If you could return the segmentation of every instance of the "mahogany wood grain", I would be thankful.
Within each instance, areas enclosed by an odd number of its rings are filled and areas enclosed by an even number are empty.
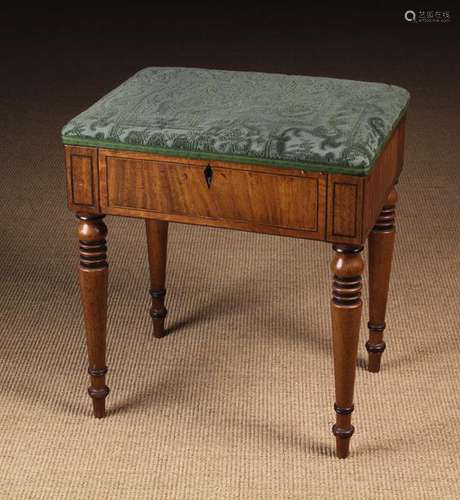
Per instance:
[[[165,156],[155,154],[71,146],[65,146],[69,205],[72,210],[156,219],[304,238],[325,240],[340,244],[364,244],[392,187],[397,181],[402,168],[405,122],[404,117],[394,131],[369,175],[364,177],[340,174],[325,174],[300,170],[222,161],[212,161]],[[205,180],[204,170],[209,164],[214,175],[209,188]]]
[[[351,424],[351,414],[354,408],[353,399],[359,332],[362,306],[361,296],[363,263],[361,255],[362,246],[354,246],[338,245],[333,247],[335,254],[331,266],[333,277],[333,291],[331,305],[335,384],[336,399],[334,407],[336,414],[336,422],[332,430],[336,438],[336,450],[338,458],[346,458],[349,453],[350,439],[355,429]]]
[[[68,205],[71,210],[76,211],[83,211],[87,213],[96,213],[99,209],[99,191],[98,156],[98,152],[97,148],[74,146],[66,146],[65,151],[67,186]]]
[[[397,128],[396,132],[398,136],[397,140],[398,146],[397,160],[398,170],[397,178],[395,183],[397,183],[402,170],[404,161],[405,139],[405,130],[406,116],[403,116]]]
[[[117,215],[121,214],[154,219],[230,228],[313,239],[323,239],[325,226],[326,176],[315,172],[306,172],[296,169],[276,169],[228,163],[205,161],[190,162],[179,159],[158,160],[156,155],[140,153],[99,150],[101,204],[104,213]],[[213,173],[209,186],[206,180],[205,171],[209,166]]]
[[[344,243],[349,244],[361,242],[362,238],[363,189],[365,178],[363,177],[340,174],[329,175],[328,181],[327,208],[327,240],[336,243]]]
[[[369,357],[368,370],[372,372],[379,372],[382,354],[385,349],[385,343],[382,338],[385,327],[385,318],[395,237],[395,207],[398,197],[394,187],[390,192],[374,227],[369,236],[368,245],[369,275],[369,339],[366,345]]]
[[[80,265],[79,270],[81,298],[84,314],[89,366],[88,370],[91,380],[91,385],[87,390],[92,399],[95,417],[100,418],[105,417],[105,399],[109,392],[109,388],[105,385],[105,375],[107,371],[105,358],[106,350],[107,295],[108,267],[106,259],[106,241],[107,229],[102,219],[103,215],[85,214],[78,214],[79,221],[78,228],[78,236],[80,243]]]
[[[152,302],[152,306],[150,312],[152,318],[155,337],[160,338],[165,336],[164,323],[167,311],[164,305],[165,294],[166,294],[165,284],[167,253],[168,222],[150,219],[145,221],[146,225],[147,245],[151,287],[150,292]]]

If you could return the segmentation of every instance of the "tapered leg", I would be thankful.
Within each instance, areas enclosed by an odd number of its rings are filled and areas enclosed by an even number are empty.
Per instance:
[[[95,417],[100,418],[105,417],[105,399],[109,392],[109,388],[105,384],[105,375],[107,371],[105,356],[106,350],[107,289],[108,275],[108,265],[106,259],[106,241],[107,229],[103,221],[103,215],[96,215],[78,214],[78,235],[80,246],[80,264],[79,271],[81,298],[84,314],[89,366],[88,370],[91,382],[88,392],[92,399]]]
[[[362,246],[334,245],[335,254],[331,266],[333,274],[333,293],[331,307],[336,400],[334,407],[336,414],[336,422],[332,430],[336,438],[336,449],[338,458],[346,458],[349,453],[350,439],[355,429],[351,424],[351,414],[353,410],[353,398],[359,331],[362,307],[361,296],[361,276],[363,268],[363,261],[360,254]]]
[[[368,243],[369,265],[369,339],[366,344],[366,348],[369,354],[368,371],[373,372],[379,372],[382,354],[386,348],[383,339],[383,332],[385,328],[385,316],[395,236],[395,207],[398,197],[395,188],[390,191],[385,205],[377,220],[375,225],[369,236]]]
[[[154,330],[154,336],[161,339],[165,334],[164,323],[167,311],[164,305],[164,301],[166,292],[165,287],[165,276],[166,270],[167,248],[168,222],[156,220],[146,220],[146,229],[151,288],[150,292],[152,300],[152,306],[150,312],[152,318]]]

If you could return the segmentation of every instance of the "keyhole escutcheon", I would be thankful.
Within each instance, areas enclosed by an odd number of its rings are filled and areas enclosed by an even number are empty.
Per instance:
[[[206,183],[209,189],[211,186],[212,179],[213,175],[213,171],[210,165],[208,165],[203,171]]]

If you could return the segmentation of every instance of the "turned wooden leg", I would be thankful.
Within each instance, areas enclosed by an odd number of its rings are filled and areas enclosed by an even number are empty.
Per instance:
[[[146,220],[146,228],[150,277],[151,288],[150,293],[152,300],[152,306],[150,312],[152,318],[154,330],[154,336],[161,339],[165,334],[164,323],[167,311],[164,305],[164,301],[166,292],[165,287],[165,276],[166,270],[167,248],[168,222],[156,220]]]
[[[95,417],[100,418],[105,417],[105,399],[109,392],[109,388],[105,384],[105,375],[107,371],[105,358],[106,346],[107,294],[108,266],[106,259],[106,242],[107,228],[103,221],[103,215],[96,215],[78,214],[78,235],[80,246],[80,262],[79,271],[81,298],[83,307],[89,364],[88,370],[91,382],[88,392],[92,399]]]
[[[338,245],[333,245],[335,253],[331,266],[333,274],[333,293],[331,305],[336,400],[334,407],[336,414],[336,423],[331,430],[336,437],[336,449],[338,458],[346,458],[349,453],[350,439],[355,429],[351,424],[351,414],[353,410],[353,398],[359,331],[362,307],[361,296],[361,276],[363,268],[363,261],[360,254],[362,246]]]
[[[395,236],[395,228],[394,224],[395,214],[395,207],[398,197],[394,187],[389,193],[386,203],[377,219],[376,223],[368,238],[369,270],[369,339],[366,344],[366,348],[369,354],[368,371],[373,372],[379,372],[382,354],[386,348],[383,339],[383,332],[385,328],[385,317]]]

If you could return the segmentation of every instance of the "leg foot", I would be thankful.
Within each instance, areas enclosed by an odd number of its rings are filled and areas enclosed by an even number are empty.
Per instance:
[[[381,356],[385,349],[385,343],[382,338],[385,327],[385,317],[395,236],[395,207],[398,197],[394,187],[390,192],[384,206],[368,239],[369,259],[369,339],[365,345],[369,356],[368,371],[373,372],[379,372],[381,363]]]
[[[106,241],[107,229],[103,221],[103,215],[91,215],[79,214],[78,235],[80,243],[80,262],[79,273],[81,298],[84,315],[89,365],[88,372],[90,376],[91,382],[88,392],[93,401],[94,417],[101,418],[105,416],[105,399],[109,392],[109,388],[105,384],[105,377],[107,370],[105,359],[106,349],[107,292],[108,266],[106,259]]]
[[[165,335],[164,323],[167,311],[164,305],[164,300],[166,292],[165,287],[166,262],[167,256],[167,244],[168,222],[148,219],[146,221],[146,227],[148,254],[151,286],[150,293],[152,300],[152,306],[150,312],[152,318],[155,337],[160,338]]]
[[[336,414],[336,423],[331,430],[336,438],[336,450],[338,458],[346,458],[349,453],[350,439],[355,429],[351,424],[351,414],[354,408],[353,403],[353,398],[359,331],[362,307],[361,296],[361,276],[363,268],[363,262],[360,254],[362,246],[334,245],[335,254],[331,267],[333,274],[333,295],[331,305],[333,345],[336,401],[334,407]]]

